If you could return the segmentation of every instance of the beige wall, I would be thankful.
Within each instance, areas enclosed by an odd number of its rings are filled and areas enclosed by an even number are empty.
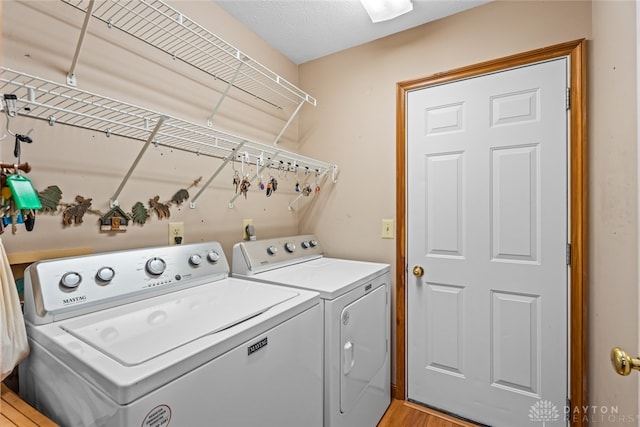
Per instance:
[[[591,250],[590,287],[590,344],[589,353],[592,365],[590,371],[592,403],[597,404],[612,404],[629,401],[629,409],[622,413],[631,413],[631,403],[638,405],[637,373],[632,377],[618,377],[609,367],[609,350],[614,346],[620,346],[635,354],[639,351],[638,330],[637,216],[637,111],[636,107],[637,91],[636,73],[635,6],[631,1],[614,2],[596,1],[593,5],[593,23],[590,56],[590,152],[591,173],[590,180]]]
[[[637,310],[636,159],[635,5],[630,1],[496,2],[397,35],[313,61],[297,67],[208,1],[176,1],[179,9],[319,99],[317,108],[303,107],[300,119],[285,136],[285,145],[295,149],[298,139],[301,153],[342,166],[337,186],[327,184],[319,197],[307,201],[291,212],[285,208],[294,195],[291,190],[268,200],[257,195],[229,210],[226,203],[232,194],[230,174],[219,178],[199,201],[197,210],[173,209],[172,220],[185,221],[187,241],[214,239],[222,241],[226,250],[240,237],[242,218],[254,218],[260,237],[315,231],[322,239],[329,255],[395,263],[395,241],[380,239],[381,219],[395,217],[395,86],[398,82],[486,60],[580,38],[589,39],[590,227],[590,348],[589,392],[591,405],[619,406],[619,414],[638,415],[637,376],[618,378],[609,367],[608,350],[614,344],[638,350]],[[79,87],[198,122],[204,121],[217,97],[207,77],[172,62],[145,46],[94,23],[78,69]],[[94,199],[94,208],[106,212],[108,200],[140,147],[130,141],[58,125],[14,120],[11,128],[22,133],[33,127],[34,144],[23,147],[23,158],[35,167],[30,176],[38,189],[57,183],[63,190],[63,201],[71,202],[77,193]],[[2,64],[63,83],[72,57],[82,17],[67,6],[51,1],[16,2],[2,1]],[[166,243],[166,222],[153,219],[143,227],[132,227],[123,235],[99,234],[95,215],[86,215],[84,225],[62,228],[60,215],[38,215],[35,232],[28,233],[21,227],[15,237],[6,231],[1,240],[9,252],[66,247],[90,246],[96,251]],[[159,194],[164,200],[199,176],[207,178],[219,163],[156,148],[148,154],[121,196],[123,207]],[[219,118],[221,127],[269,143],[284,123],[277,113],[258,114],[240,102],[227,102]],[[11,141],[0,142],[0,158],[11,160]]]
[[[635,5],[628,1],[577,1],[559,2],[497,1],[415,29],[304,64],[300,68],[300,85],[318,97],[318,108],[304,110],[300,119],[300,142],[303,153],[343,165],[339,183],[330,194],[300,218],[300,231],[318,233],[332,256],[345,256],[395,263],[394,241],[380,239],[380,219],[395,217],[395,86],[397,82],[426,76],[458,67],[580,38],[588,39],[590,165],[590,277],[589,372],[590,404],[598,406],[618,406],[619,414],[636,417],[638,413],[637,377],[621,378],[609,366],[609,350],[614,345],[622,345],[634,352],[638,349],[637,306],[636,172],[635,75]]]

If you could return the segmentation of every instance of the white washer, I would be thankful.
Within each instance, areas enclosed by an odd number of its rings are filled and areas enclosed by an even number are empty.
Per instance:
[[[375,427],[390,404],[390,297],[390,265],[324,257],[322,248],[314,235],[303,235],[291,237],[242,242],[234,245],[232,261],[232,276],[281,285],[301,290],[318,291],[323,304],[324,322],[324,427]]]
[[[31,354],[19,367],[20,396],[63,426],[149,427],[234,426],[322,426],[322,315],[318,293],[258,283],[229,277],[229,265],[218,242],[140,249],[39,262],[30,266],[25,273],[25,316]]]

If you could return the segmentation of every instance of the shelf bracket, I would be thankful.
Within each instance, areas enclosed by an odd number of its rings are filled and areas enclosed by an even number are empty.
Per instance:
[[[77,44],[72,62],[71,67],[67,75],[67,84],[74,87],[77,85],[76,74],[76,70],[82,47],[86,34],[88,30],[89,22],[92,16],[95,0],[90,0],[86,12],[83,24]]]
[[[118,206],[118,202],[117,198],[128,181],[139,162],[146,151],[155,138],[160,128],[163,124],[167,117],[168,116],[161,116],[158,120],[155,127],[147,139],[145,143],[123,179],[120,185],[110,200],[110,208]]]
[[[295,199],[293,199],[289,205],[288,209],[291,211],[293,210],[293,205],[297,202],[300,197],[304,196],[304,193],[300,193]],[[326,170],[314,178],[318,181],[322,180],[322,178],[329,173],[329,169],[324,169]],[[336,168],[335,167],[334,165],[331,169],[332,169]]]
[[[292,200],[288,206],[288,210],[291,211],[293,210],[293,206],[304,194],[305,193],[300,193],[293,201]],[[317,174],[316,180],[322,180],[323,177],[328,174],[329,170],[330,169],[326,169],[325,171],[318,175]]]
[[[213,124],[213,118],[217,113],[222,103],[228,94],[229,90],[234,84],[240,72],[241,68],[244,63],[240,62],[232,78],[228,83],[223,93],[214,109],[207,119],[207,124],[210,128]]]
[[[237,153],[240,148],[247,142],[243,140],[223,161],[222,163],[214,173],[207,181],[204,185],[197,193],[190,202],[189,207],[193,210],[196,206],[196,201],[204,191],[211,183],[220,173],[224,168],[234,157]]]
[[[280,132],[275,139],[273,143],[274,146],[278,146],[277,145],[280,139],[295,117],[305,102],[305,100],[302,100],[299,104],[286,123],[283,128]]]
[[[305,194],[301,193],[288,205],[288,210],[291,211],[293,210],[293,205]]]
[[[281,152],[277,151],[270,160],[266,161],[264,165],[262,165],[258,171],[249,181],[251,183],[260,175],[261,175],[263,171],[269,167],[275,159],[279,156]],[[234,203],[237,198],[242,194],[238,193],[229,201],[228,206],[230,209],[234,208]]]

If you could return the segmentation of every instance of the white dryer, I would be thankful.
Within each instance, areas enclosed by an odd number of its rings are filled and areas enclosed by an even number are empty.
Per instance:
[[[386,264],[348,260],[325,257],[321,245],[313,234],[290,237],[241,242],[234,245],[232,257],[232,273],[234,277],[249,279],[271,284],[283,285],[300,290],[309,290],[319,292],[323,307],[324,323],[324,427],[375,427],[384,414],[390,403],[390,266]]]
[[[140,249],[39,262],[30,266],[25,273],[25,317],[31,353],[19,367],[20,394],[24,399],[63,426],[137,427],[246,426],[322,426],[322,316],[318,293],[258,283],[229,277],[229,265],[218,242],[187,245]]]

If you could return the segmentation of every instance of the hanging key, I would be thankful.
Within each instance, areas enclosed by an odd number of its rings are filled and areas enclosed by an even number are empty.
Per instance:
[[[233,182],[232,182],[235,187],[235,192],[237,195],[239,187],[239,186],[241,182],[240,177],[237,171],[234,174],[233,178]]]
[[[14,156],[18,159],[18,163],[20,162],[21,152],[21,144],[22,142],[31,143],[33,142],[32,138],[27,135],[17,134],[15,135]]]
[[[240,186],[240,190],[246,200],[247,197],[247,193],[249,188],[251,184],[249,179],[246,176],[242,181],[241,185]]]

